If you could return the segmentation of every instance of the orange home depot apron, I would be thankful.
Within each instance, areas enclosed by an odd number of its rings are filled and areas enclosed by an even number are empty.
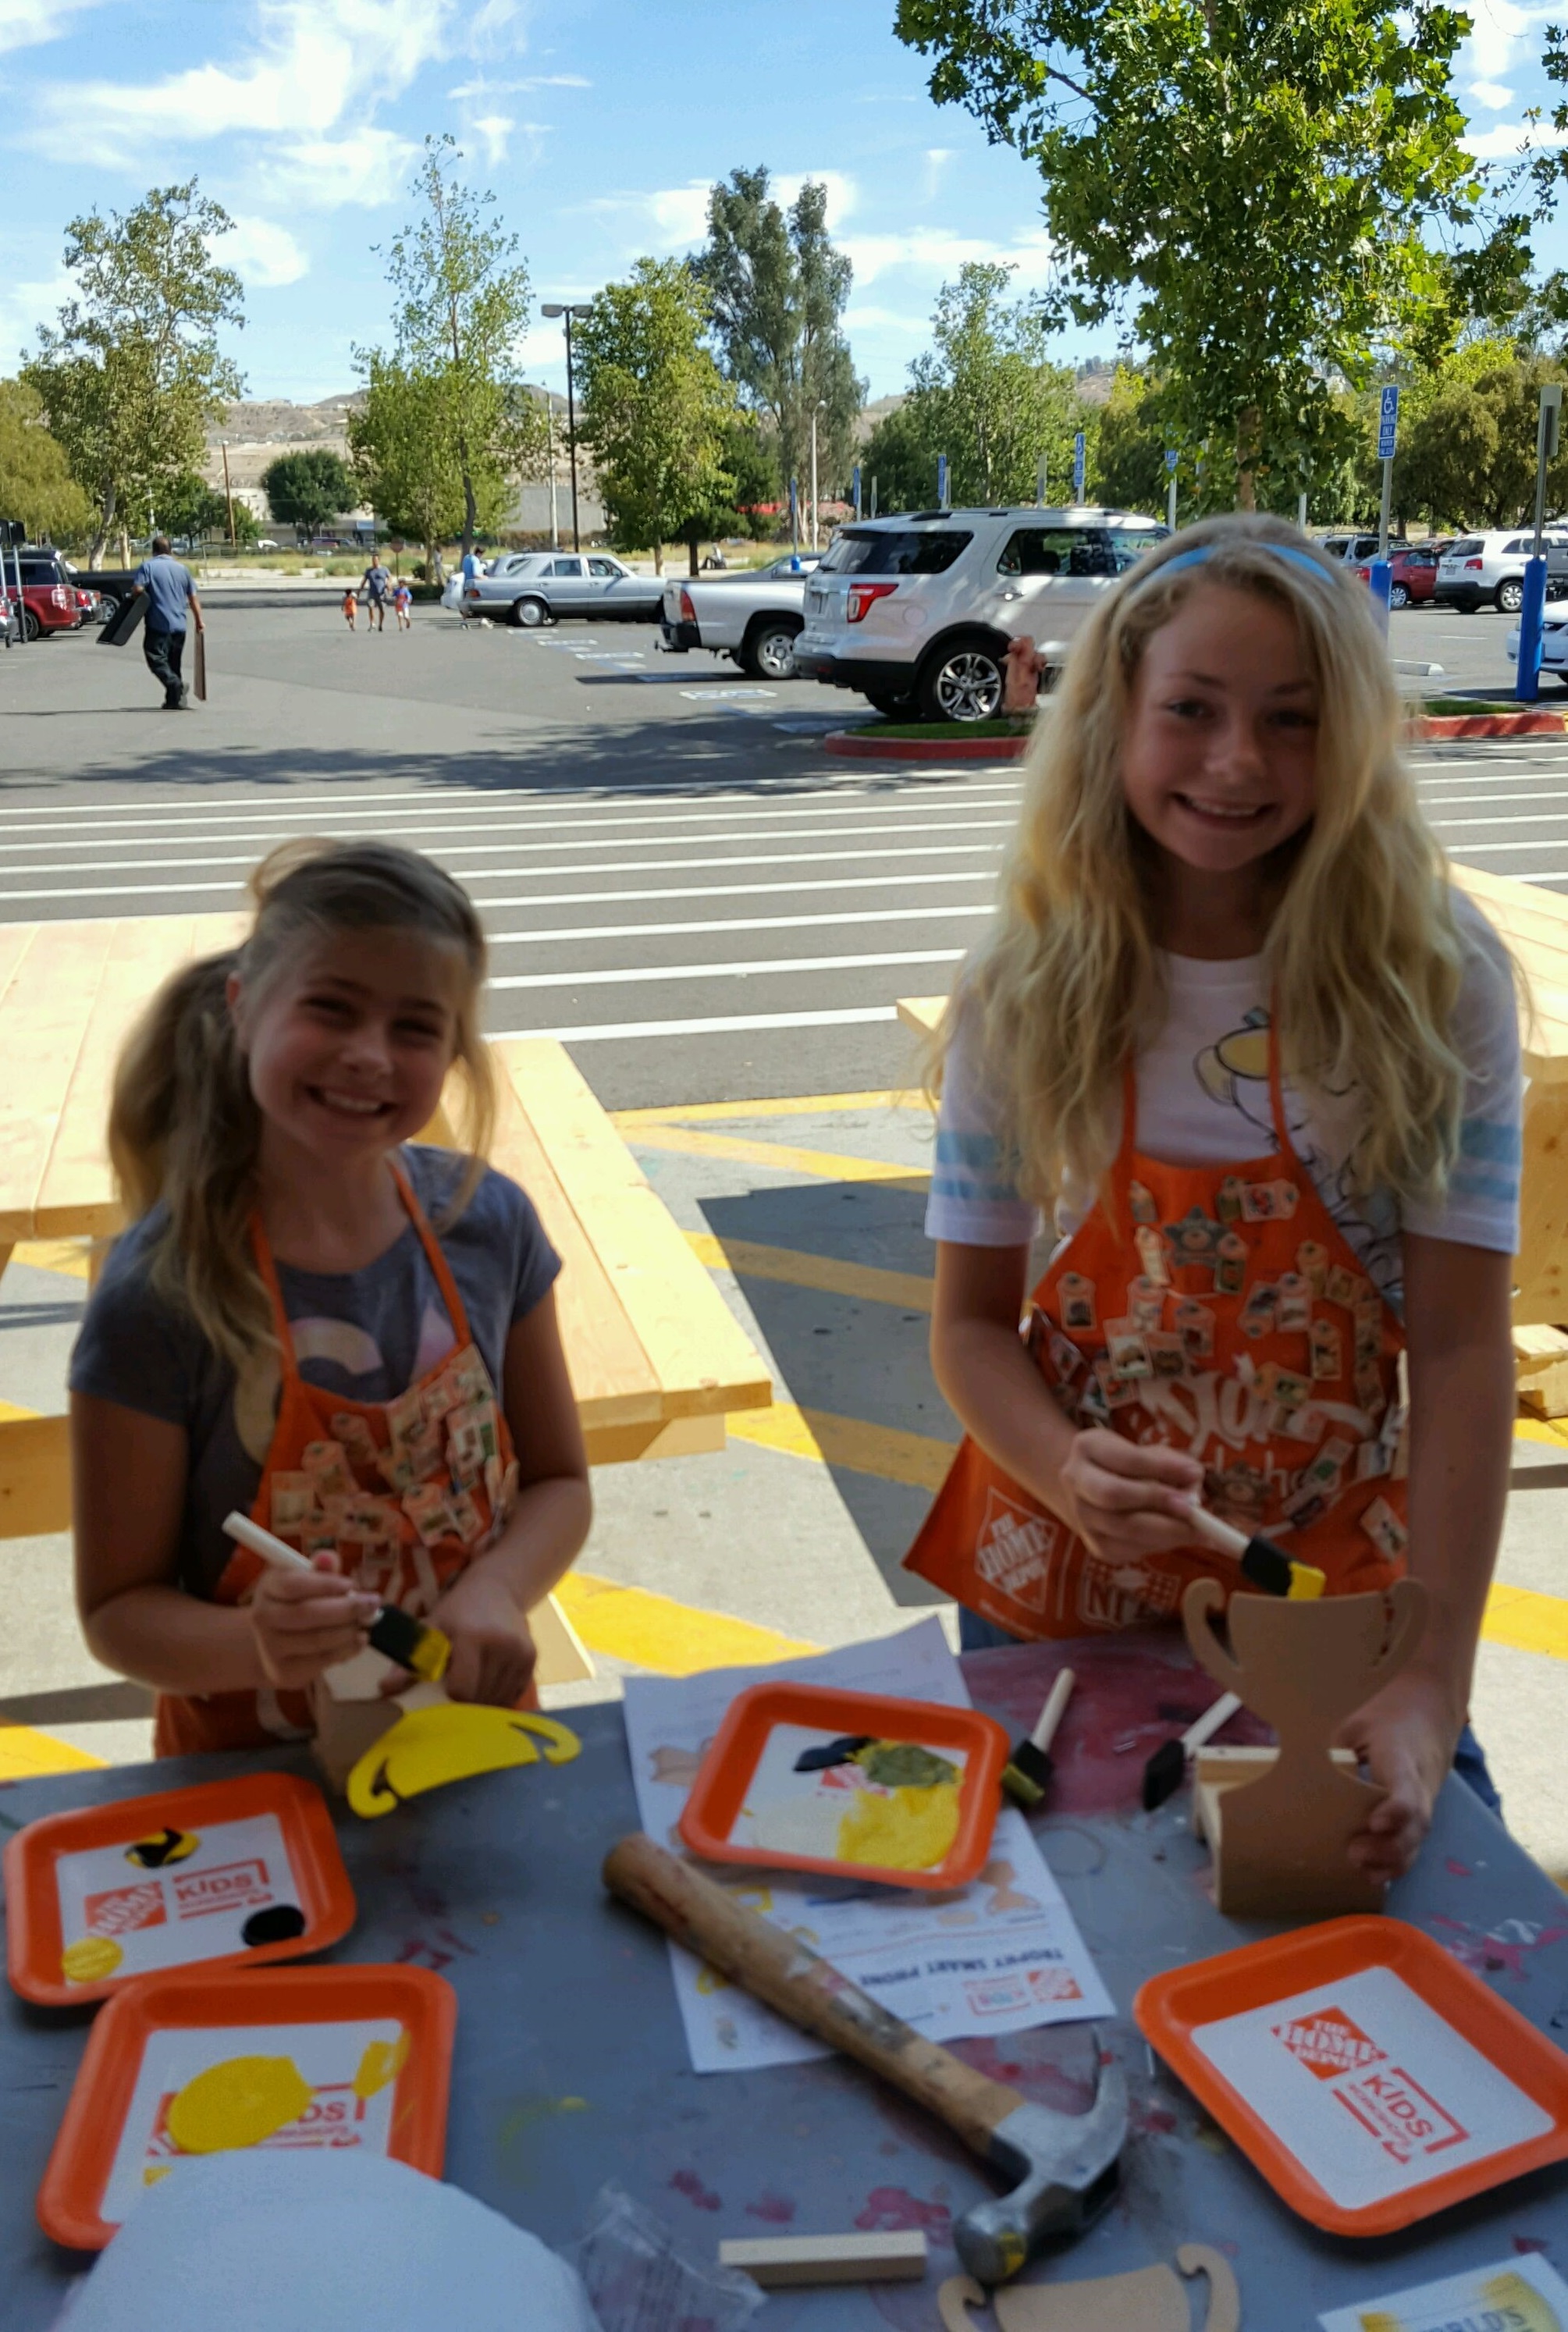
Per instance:
[[[1295,1153],[1286,1127],[1276,1038],[1270,1028],[1269,1085],[1279,1153],[1247,1163],[1197,1167],[1169,1164],[1137,1152],[1135,1075],[1126,1073],[1123,1142],[1100,1200],[1039,1281],[1026,1333],[1028,1348],[1060,1408],[1077,1425],[1106,1427],[1140,1444],[1173,1447],[1202,1460],[1205,1504],[1241,1530],[1265,1532],[1325,1572],[1330,1594],[1381,1589],[1402,1572],[1406,1534],[1401,1324],[1370,1281]],[[1169,1618],[1190,1580],[1209,1575],[1234,1589],[1237,1567],[1195,1549],[1115,1563],[1103,1558],[966,1438],[904,1564],[980,1615],[1023,1639],[1066,1638]]]
[[[426,1615],[468,1563],[499,1534],[515,1495],[517,1470],[509,1428],[444,1254],[401,1169],[392,1164],[393,1180],[428,1257],[454,1333],[455,1346],[442,1362],[392,1401],[366,1403],[310,1385],[300,1373],[275,1266],[258,1218],[250,1229],[257,1264],[271,1301],[281,1370],[280,1406],[251,1517],[307,1555],[331,1549],[354,1585],[416,1615]],[[154,1754],[255,1746],[312,1730],[308,1696],[264,1689],[192,1697],[158,1696]],[[234,1605],[248,1600],[266,1566],[252,1552],[237,1547],[215,1585],[214,1600]]]

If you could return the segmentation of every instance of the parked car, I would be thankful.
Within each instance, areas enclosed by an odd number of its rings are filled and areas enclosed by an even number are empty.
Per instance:
[[[77,628],[83,620],[83,611],[62,556],[51,549],[32,550],[24,547],[19,553],[21,572],[21,621],[24,636],[29,643],[52,634]],[[18,597],[15,578],[17,554],[8,553],[4,562],[5,598],[14,608]]]
[[[1486,603],[1506,614],[1517,613],[1522,605],[1525,562],[1533,555],[1533,530],[1502,530],[1467,536],[1451,542],[1439,563],[1435,594],[1437,601],[1471,614]],[[1547,560],[1547,597],[1554,600],[1568,595],[1568,533],[1554,530],[1542,539]]]
[[[803,606],[807,577],[821,564],[818,553],[791,553],[760,570],[725,574],[721,578],[673,579],[665,585],[662,607],[662,638],[664,648],[681,654],[699,647],[726,655],[754,679],[782,680],[796,676],[795,642],[804,625]]]
[[[1447,544],[1434,542],[1399,546],[1391,542],[1389,562],[1391,570],[1389,605],[1396,610],[1411,605],[1429,604],[1434,601],[1438,567]],[[1358,564],[1357,572],[1362,582],[1370,582],[1371,565],[1377,548],[1375,541],[1370,559]]]
[[[1002,701],[1006,652],[1013,636],[1031,636],[1049,667],[1058,665],[1088,610],[1124,569],[1169,531],[1152,518],[1112,510],[1020,508],[933,511],[851,523],[842,528],[805,588],[805,627],[795,645],[795,668],[805,676],[858,691],[880,712],[930,721],[979,722],[995,716]]]
[[[483,617],[507,619],[526,628],[535,628],[565,616],[583,616],[594,620],[656,620],[665,587],[662,578],[638,576],[609,554],[544,552],[502,554],[483,573],[460,585],[454,603],[465,618]]]
[[[1553,674],[1568,687],[1568,616],[1546,616],[1543,622],[1541,657],[1541,672]],[[1511,663],[1517,664],[1522,626],[1515,625],[1506,641],[1506,653]]]
[[[1339,532],[1318,538],[1317,547],[1330,559],[1358,564],[1376,558],[1380,536],[1375,532]]]

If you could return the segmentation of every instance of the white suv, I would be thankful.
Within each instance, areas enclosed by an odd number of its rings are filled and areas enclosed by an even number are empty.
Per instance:
[[[1439,563],[1434,589],[1435,602],[1471,613],[1487,603],[1506,614],[1516,614],[1522,607],[1524,571],[1534,548],[1534,530],[1498,530],[1463,537],[1449,543]],[[1542,538],[1547,563],[1547,597],[1557,600],[1568,588],[1568,536],[1558,525]]]
[[[804,676],[860,692],[879,712],[929,721],[984,722],[1000,710],[1007,649],[1013,636],[1031,636],[1048,665],[1059,665],[1087,611],[1125,569],[1169,531],[1158,521],[1121,511],[1077,507],[1059,511],[1024,506],[1009,509],[940,510],[851,523],[841,530],[806,587],[804,630],[795,644],[795,669]]]

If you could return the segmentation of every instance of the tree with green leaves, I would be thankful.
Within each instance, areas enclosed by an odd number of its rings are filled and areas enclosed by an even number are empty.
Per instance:
[[[692,573],[698,573],[701,545],[741,531],[756,540],[763,540],[772,531],[772,515],[759,506],[779,499],[779,487],[772,449],[764,439],[755,415],[740,411],[724,421],[719,432],[719,469],[715,475],[716,493],[671,528],[671,537],[687,546]]]
[[[1014,270],[1007,265],[972,263],[962,265],[956,282],[942,284],[932,320],[933,347],[911,365],[912,403],[926,400],[930,421],[927,434],[948,456],[950,496],[954,503],[992,505],[1034,501],[1040,459],[1061,489],[1070,475],[1073,437],[1084,419],[1071,370],[1048,361],[1047,330],[1036,308],[1005,299]]]
[[[261,483],[274,521],[292,525],[301,537],[311,537],[328,521],[349,511],[355,505],[356,487],[350,471],[340,456],[327,447],[310,447],[275,458],[262,473]]]
[[[861,463],[867,511],[874,483],[878,513],[909,511],[935,506],[942,431],[940,414],[930,399],[911,395],[877,420],[862,451]]]
[[[706,291],[690,269],[678,261],[638,260],[629,282],[606,287],[576,332],[580,383],[579,436],[592,453],[599,489],[617,546],[653,549],[656,571],[663,573],[662,546],[693,518],[731,500],[735,483],[723,465],[726,426],[735,412],[734,396],[706,346],[712,316]]]
[[[713,328],[727,373],[747,403],[770,421],[778,442],[780,477],[796,477],[802,497],[808,492],[811,415],[817,412],[818,485],[843,484],[853,459],[853,426],[865,394],[842,330],[842,317],[852,283],[852,263],[832,244],[827,227],[827,186],[808,181],[787,213],[770,194],[770,173],[760,168],[734,170],[727,183],[713,186],[709,198],[709,242],[693,264],[711,297]]]
[[[1395,506],[1400,514],[1420,522],[1497,529],[1520,525],[1533,513],[1540,387],[1565,378],[1562,361],[1538,357],[1519,358],[1509,345],[1494,339],[1458,353],[1428,398],[1408,417],[1401,409],[1401,442],[1394,470]],[[1568,499],[1568,444],[1564,445],[1547,473],[1548,509],[1561,509]]]
[[[237,368],[219,349],[220,328],[243,323],[241,280],[213,257],[212,245],[234,226],[223,207],[201,195],[195,179],[151,191],[128,214],[89,212],[67,227],[64,264],[75,279],[75,294],[59,311],[57,324],[39,327],[37,351],[23,367],[23,378],[38,395],[53,436],[63,446],[72,473],[96,507],[89,565],[98,567],[111,531],[139,524],[164,483],[200,464],[206,426],[244,387]]]
[[[0,517],[21,521],[31,540],[73,544],[90,534],[93,507],[71,473],[65,452],[48,428],[37,391],[23,379],[0,380]]]
[[[1517,303],[1527,259],[1525,217],[1488,204],[1488,177],[1461,146],[1466,122],[1449,90],[1453,61],[1469,21],[1442,0],[897,0],[898,36],[934,60],[930,90],[939,102],[960,103],[1037,167],[1059,272],[1043,308],[1048,320],[1090,324],[1121,313],[1162,382],[1184,444],[1209,446],[1213,500],[1221,458],[1237,506],[1255,507],[1266,470],[1296,471],[1331,429],[1334,382],[1368,383],[1378,354],[1390,342],[1432,361],[1468,318]]]
[[[455,171],[464,156],[450,135],[425,139],[425,160],[415,184],[424,209],[388,247],[387,273],[395,296],[396,366],[402,377],[439,385],[420,392],[426,412],[444,427],[445,458],[455,464],[463,495],[462,543],[470,550],[484,508],[493,508],[502,484],[539,466],[547,441],[543,408],[525,394],[517,352],[530,320],[530,277],[517,242],[493,215],[495,197],[464,186]],[[378,352],[359,351],[368,372]]]
[[[155,504],[155,517],[159,530],[172,536],[196,540],[209,534],[227,534],[228,509],[225,496],[212,488],[196,472],[185,472],[163,484]]]
[[[444,373],[409,370],[375,350],[368,355],[368,385],[363,407],[349,415],[348,434],[351,464],[363,498],[389,528],[424,545],[426,572],[433,572],[436,546],[458,533],[464,523],[466,508],[454,427],[447,404],[449,383]],[[486,530],[500,518],[492,478],[476,481],[476,516]]]

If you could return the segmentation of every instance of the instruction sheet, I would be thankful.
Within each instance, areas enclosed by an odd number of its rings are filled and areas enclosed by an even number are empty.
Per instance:
[[[1539,2254],[1523,2254],[1493,2265],[1320,2315],[1322,2332],[1568,2332],[1568,2286]]]
[[[1043,2025],[1113,2015],[1114,2006],[1021,1813],[1009,1806],[999,1816],[987,1867],[969,1888],[936,1894],[760,1869],[704,1870],[774,1924],[799,1935],[885,2007],[932,2040],[1013,2032]],[[709,1671],[682,1678],[628,1677],[625,1689],[625,1719],[642,1825],[654,1840],[684,1853],[676,1825],[703,1754],[737,1692],[764,1681],[790,1680],[967,1706],[970,1695],[935,1616],[890,1637],[779,1666]],[[671,1942],[673,1976],[693,2067],[699,2072],[753,2069],[825,2057],[829,2051]]]

